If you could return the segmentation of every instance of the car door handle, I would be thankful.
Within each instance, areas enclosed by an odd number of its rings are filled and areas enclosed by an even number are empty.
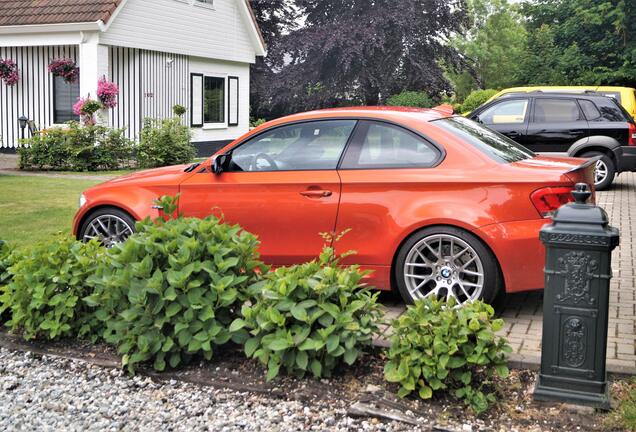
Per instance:
[[[515,131],[511,131],[506,134],[510,137],[517,137],[521,136],[521,133]]]
[[[332,195],[332,191],[326,190],[308,190],[300,192],[301,195],[310,198],[322,198],[329,197]]]

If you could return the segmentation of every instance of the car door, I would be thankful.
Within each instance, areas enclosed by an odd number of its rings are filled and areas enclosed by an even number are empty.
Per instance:
[[[476,116],[476,120],[485,125],[505,135],[521,144],[525,144],[530,108],[530,99],[526,97],[520,97],[516,98],[501,100],[486,108]]]
[[[566,153],[573,143],[589,135],[589,126],[575,98],[538,97],[534,99],[533,111],[527,132],[526,147],[536,152],[553,152]]]
[[[342,160],[339,171],[342,183],[341,200],[336,228],[336,234],[348,231],[334,247],[340,253],[352,250],[355,254],[345,259],[344,264],[356,263],[373,270],[371,284],[378,287],[389,287],[391,263],[399,234],[404,229],[402,223],[413,210],[413,203],[421,201],[422,182],[442,182],[446,180],[443,174],[436,174],[432,168],[444,157],[442,151],[424,138],[401,126],[377,121],[361,120]]]
[[[224,158],[223,172],[219,174],[205,172],[192,176],[181,185],[180,210],[185,216],[204,217],[213,214],[221,215],[226,222],[240,224],[244,229],[257,235],[261,243],[260,250],[263,261],[275,265],[286,265],[308,261],[318,256],[325,242],[319,233],[334,231],[341,189],[340,180],[336,168],[343,151],[356,124],[356,120],[325,120],[294,123],[269,129],[233,148]]]

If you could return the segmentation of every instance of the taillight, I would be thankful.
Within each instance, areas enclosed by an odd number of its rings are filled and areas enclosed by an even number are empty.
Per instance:
[[[545,187],[534,191],[531,195],[531,201],[539,213],[544,218],[551,218],[556,210],[563,205],[574,201],[572,194],[573,187]]]
[[[636,126],[634,123],[630,122],[629,124],[628,122],[629,128],[628,145],[631,146],[636,146]]]

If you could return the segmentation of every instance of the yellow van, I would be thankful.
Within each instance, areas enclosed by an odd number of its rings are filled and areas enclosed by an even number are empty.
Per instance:
[[[588,91],[595,92],[616,99],[627,111],[632,117],[636,118],[636,91],[634,88],[611,86],[534,86],[532,87],[522,87],[508,88],[501,91],[491,98],[489,101],[499,97],[505,94],[539,91],[544,92],[565,92],[580,93]]]

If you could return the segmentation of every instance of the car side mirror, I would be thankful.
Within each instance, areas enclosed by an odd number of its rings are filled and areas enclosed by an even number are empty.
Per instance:
[[[212,170],[215,175],[219,175],[223,172],[223,168],[228,158],[228,155],[223,154],[225,155],[220,155],[214,158],[212,166]]]

